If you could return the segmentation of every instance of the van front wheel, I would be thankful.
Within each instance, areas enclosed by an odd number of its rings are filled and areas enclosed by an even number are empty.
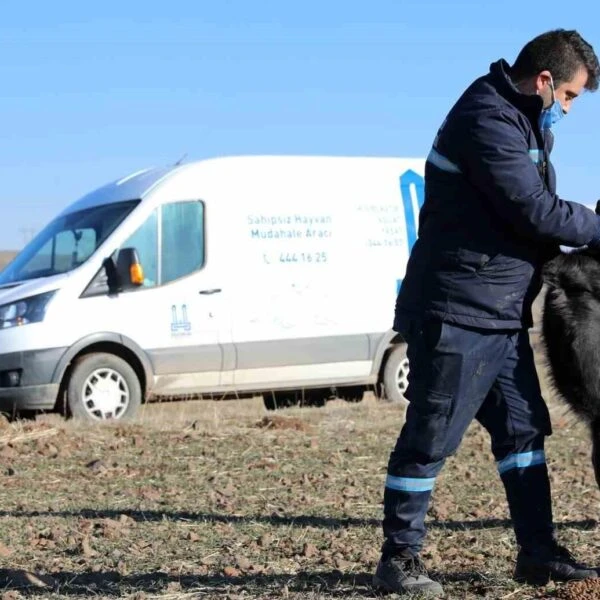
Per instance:
[[[133,368],[123,359],[115,355],[107,353],[90,353],[82,356],[75,361],[67,387],[67,402],[72,417],[90,421],[123,420],[133,417],[141,404],[141,388],[139,380]]]

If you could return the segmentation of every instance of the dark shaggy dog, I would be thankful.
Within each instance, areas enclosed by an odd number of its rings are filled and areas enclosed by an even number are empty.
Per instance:
[[[586,250],[578,250],[569,254],[561,254],[546,265],[544,274],[547,287],[542,322],[542,334],[553,382],[556,389],[576,414],[589,424],[592,438],[592,462],[597,483],[600,488],[600,255]]]

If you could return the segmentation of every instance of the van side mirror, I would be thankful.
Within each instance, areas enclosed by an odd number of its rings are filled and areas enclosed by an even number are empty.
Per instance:
[[[113,293],[134,289],[144,284],[144,273],[136,248],[129,247],[120,249],[117,254],[116,261],[112,256],[104,260],[104,267],[106,272],[109,291]]]

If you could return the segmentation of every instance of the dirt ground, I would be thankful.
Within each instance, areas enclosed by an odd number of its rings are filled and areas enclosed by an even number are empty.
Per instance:
[[[26,597],[47,598],[258,598],[312,599],[377,597],[370,584],[381,541],[382,494],[387,458],[403,421],[404,411],[367,395],[361,403],[351,404],[336,400],[321,408],[288,409],[267,414],[260,398],[240,401],[167,403],[146,406],[134,423],[93,427],[45,414],[34,422],[0,423],[0,593],[4,600]],[[600,598],[600,587],[578,584],[537,589],[517,586],[510,578],[516,549],[504,497],[484,431],[473,423],[457,455],[450,459],[438,480],[428,518],[429,535],[423,557],[432,573],[444,583],[448,598],[524,599],[529,598]],[[599,492],[592,476],[587,432],[558,400],[550,399],[554,430],[547,452],[553,485],[555,518],[559,537],[583,560],[600,565]]]

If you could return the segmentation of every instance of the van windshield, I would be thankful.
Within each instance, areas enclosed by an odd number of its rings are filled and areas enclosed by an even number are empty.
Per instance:
[[[0,285],[54,275],[68,272],[84,263],[138,204],[139,200],[129,201],[99,205],[57,217],[29,242],[15,258],[0,274]]]

